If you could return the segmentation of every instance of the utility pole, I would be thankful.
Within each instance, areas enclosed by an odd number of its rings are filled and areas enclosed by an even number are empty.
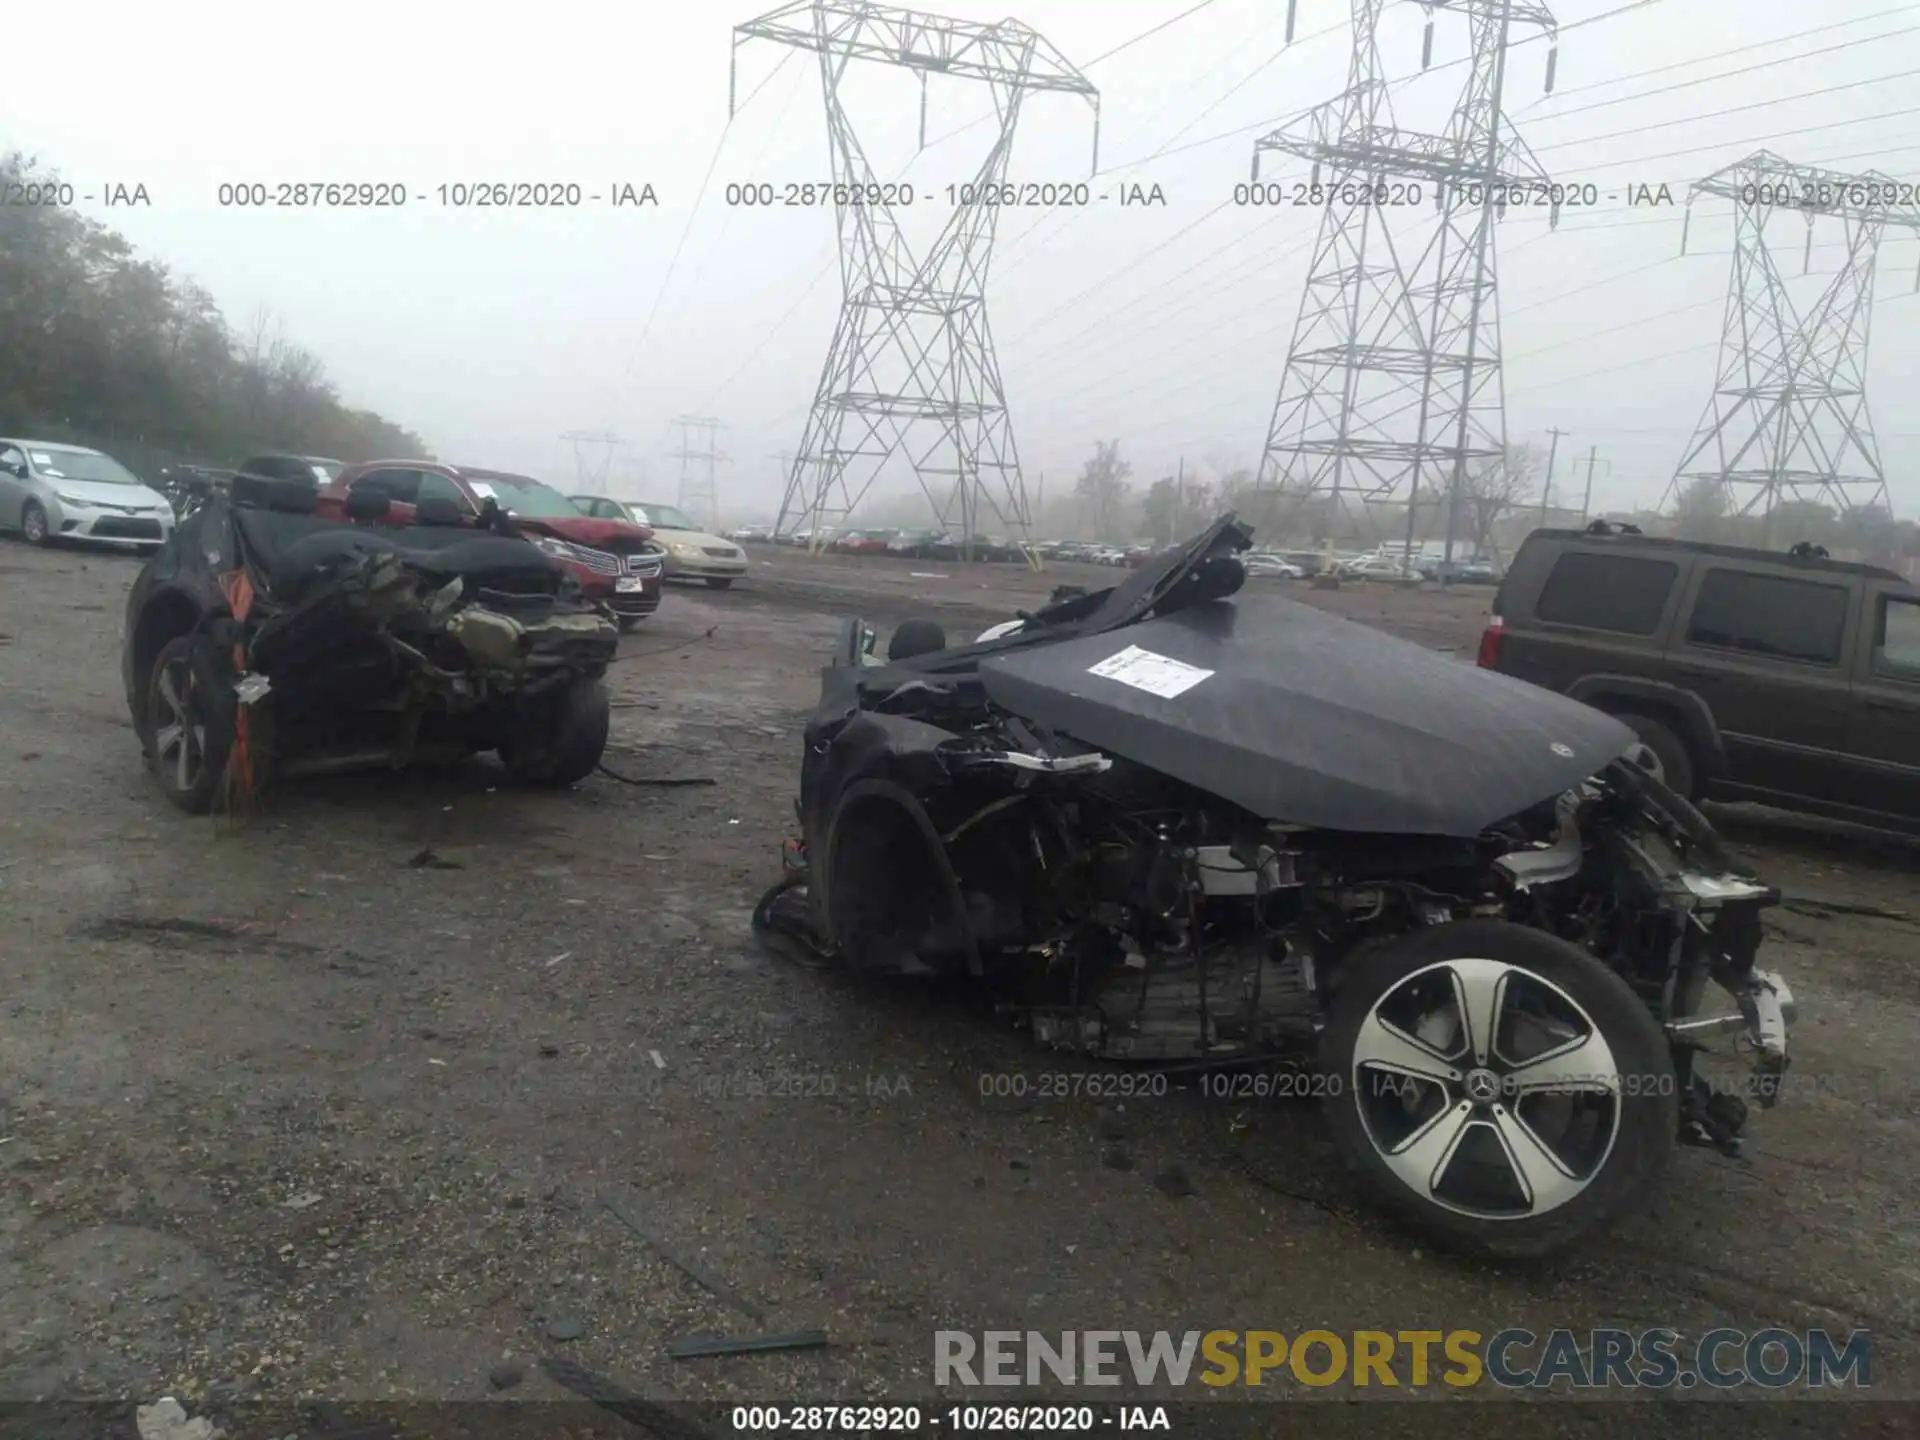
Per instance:
[[[1555,471],[1558,442],[1563,435],[1572,433],[1556,428],[1550,429],[1551,442],[1540,506],[1539,524],[1542,529],[1547,524],[1552,482]]]
[[[711,417],[682,415],[671,422],[681,433],[680,447],[668,456],[682,461],[677,500],[679,506],[714,529],[719,525],[716,465],[731,458],[716,450],[716,435],[725,428],[722,422]],[[690,434],[697,429],[705,435],[705,449],[695,450],[690,443]]]
[[[1586,477],[1580,524],[1585,527],[1589,520],[1594,477],[1597,464],[1607,463],[1609,475],[1611,471],[1611,463],[1597,461],[1597,444],[1591,447],[1586,462]]]
[[[819,55],[834,191],[859,196],[894,190],[875,175],[848,111],[853,61],[876,62],[906,69],[920,84],[920,144],[925,147],[928,80],[979,82],[990,90],[997,132],[974,173],[952,187],[960,199],[923,255],[916,255],[891,204],[840,201],[835,207],[843,288],[842,308],[776,521],[777,534],[808,525],[817,535],[854,512],[877,478],[909,470],[932,506],[936,526],[971,540],[992,518],[1022,541],[1030,538],[1031,514],[987,312],[986,279],[1015,132],[1023,106],[1038,94],[1076,95],[1092,107],[1095,125],[1092,170],[1098,174],[1098,88],[1040,35],[1015,18],[983,23],[862,0],[793,0],[734,29],[734,48],[757,38]]]

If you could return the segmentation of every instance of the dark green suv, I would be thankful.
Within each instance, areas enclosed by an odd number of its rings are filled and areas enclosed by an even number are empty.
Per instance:
[[[1537,530],[1524,541],[1497,593],[1478,664],[1576,697],[1633,725],[1669,786],[1695,798],[1750,802],[1920,832],[1920,590],[1892,570],[1829,559],[1818,547],[1798,546],[1786,553],[1652,537],[1598,523],[1587,531]]]

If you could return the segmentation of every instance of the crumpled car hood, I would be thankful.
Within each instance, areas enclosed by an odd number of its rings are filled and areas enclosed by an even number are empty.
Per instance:
[[[654,538],[654,532],[648,527],[594,517],[529,517],[515,516],[516,522],[523,531],[548,534],[592,548],[604,548],[612,539],[645,540]]]
[[[1468,664],[1297,602],[1244,592],[1143,622],[981,658],[978,675],[993,703],[1090,746],[1157,770],[1272,821],[1344,831],[1470,837],[1585,780],[1625,752],[1635,740],[1628,726],[1577,701]],[[1093,673],[1130,651],[1140,652],[1114,676]]]

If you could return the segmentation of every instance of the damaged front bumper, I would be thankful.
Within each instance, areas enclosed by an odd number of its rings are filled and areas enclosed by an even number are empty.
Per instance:
[[[1688,1132],[1697,1142],[1736,1149],[1747,1099],[1767,1109],[1777,1105],[1789,1062],[1789,1032],[1797,1011],[1786,977],[1756,964],[1762,936],[1761,914],[1780,900],[1779,890],[1716,864],[1691,863],[1651,834],[1618,838],[1623,851],[1675,925],[1670,969],[1662,995],[1646,997],[1656,1005],[1687,1091]],[[1578,819],[1580,797],[1571,791],[1559,803],[1557,832],[1551,844],[1507,855],[1495,863],[1518,892],[1561,883],[1580,873],[1587,845]],[[1692,1056],[1716,1051],[1729,1036],[1733,1052],[1747,1063],[1742,1096],[1719,1092],[1693,1077]],[[1710,986],[1722,992],[1734,1007],[1723,1013],[1701,1013]]]
[[[1669,873],[1666,899],[1699,946],[1682,948],[1710,961],[1706,974],[1735,1002],[1736,1012],[1702,1017],[1698,1013],[1702,985],[1688,983],[1688,971],[1698,974],[1698,966],[1682,966],[1669,999],[1667,1034],[1676,1045],[1709,1050],[1711,1038],[1731,1034],[1736,1052],[1745,1054],[1749,1064],[1748,1096],[1766,1109],[1778,1103],[1782,1078],[1789,1064],[1788,1033],[1796,1010],[1791,990],[1780,973],[1762,969],[1755,963],[1761,936],[1760,913],[1780,900],[1778,890],[1737,874],[1713,874],[1690,868]]]
[[[1669,1021],[1665,1029],[1672,1043],[1703,1049],[1712,1039],[1732,1034],[1736,1050],[1747,1054],[1751,1068],[1749,1095],[1764,1108],[1770,1108],[1778,1102],[1782,1080],[1789,1065],[1788,1034],[1796,1015],[1796,1003],[1786,979],[1776,972],[1753,970],[1744,984],[1732,992],[1738,1011],[1714,1016]]]

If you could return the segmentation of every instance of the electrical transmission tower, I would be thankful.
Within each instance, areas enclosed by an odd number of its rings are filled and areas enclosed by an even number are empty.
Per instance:
[[[1462,14],[1469,20],[1469,73],[1442,133],[1402,129],[1394,120],[1376,32],[1388,0],[1352,0],[1354,49],[1343,94],[1256,142],[1252,177],[1258,182],[1262,154],[1272,152],[1308,161],[1327,202],[1263,454],[1258,484],[1288,495],[1293,513],[1316,495],[1331,500],[1336,528],[1350,498],[1366,504],[1404,497],[1410,514],[1422,493],[1448,494],[1448,554],[1455,538],[1461,498],[1471,474],[1505,461],[1506,437],[1495,277],[1494,227],[1512,193],[1548,199],[1557,224],[1557,195],[1530,149],[1505,126],[1502,109],[1511,33],[1518,26],[1553,37],[1557,23],[1545,5],[1511,0],[1420,0],[1428,14],[1422,67],[1431,62],[1434,13]],[[1549,52],[1546,85],[1550,92],[1556,55]]]
[[[1735,514],[1771,516],[1782,500],[1819,502],[1843,513],[1870,506],[1891,509],[1866,401],[1865,374],[1878,247],[1889,224],[1920,230],[1920,212],[1892,208],[1903,186],[1878,172],[1853,175],[1793,164],[1763,150],[1694,184],[1688,202],[1703,194],[1734,200],[1736,236],[1715,388],[1661,508],[1676,506],[1690,482],[1711,481]],[[1847,257],[1804,315],[1796,309],[1766,233],[1768,222],[1779,210],[1799,211],[1805,226],[1802,274],[1809,268],[1815,221],[1838,220],[1844,228]]]
[[[578,478],[583,493],[603,495],[607,494],[607,480],[615,450],[625,443],[618,436],[605,432],[569,431],[559,438],[572,444]]]
[[[682,415],[671,423],[680,430],[680,447],[669,455],[682,461],[677,499],[679,508],[706,522],[711,529],[719,525],[716,466],[730,458],[717,450],[717,435],[725,427],[719,420],[709,417]],[[695,430],[705,436],[704,449],[694,449],[690,439]]]
[[[1013,19],[984,24],[854,0],[800,0],[735,28],[734,44],[756,37],[819,53],[828,126],[843,287],[842,310],[775,524],[780,534],[806,523],[818,540],[855,508],[890,461],[902,454],[944,529],[972,538],[990,513],[1000,529],[1026,537],[1031,518],[985,305],[986,274],[999,208],[994,202],[1005,178],[1021,104],[1034,91],[1084,95],[1094,107],[1097,168],[1098,90],[1037,33]],[[924,255],[916,259],[887,200],[891,187],[878,181],[849,118],[841,83],[852,60],[878,61],[916,71],[921,85],[920,144],[926,143],[926,84],[929,73],[984,82],[991,87],[999,129],[992,146]]]

